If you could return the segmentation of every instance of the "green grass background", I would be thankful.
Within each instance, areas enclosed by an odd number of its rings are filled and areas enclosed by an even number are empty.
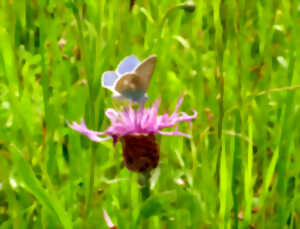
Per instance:
[[[129,1],[60,0],[0,0],[0,228],[108,228],[103,217],[104,207],[118,228],[202,228],[300,228],[300,93],[300,2],[295,0],[227,0],[195,1],[196,8],[179,0],[136,0],[133,10],[129,11]],[[96,144],[67,127],[66,120],[73,121],[84,117],[91,129],[103,130],[110,124],[103,111],[108,107],[120,108],[120,104],[111,98],[111,93],[99,85],[103,71],[115,69],[120,60],[133,53],[141,59],[155,53],[159,60],[148,92],[149,98],[148,107],[157,97],[162,99],[160,112],[173,112],[179,96],[184,95],[184,100],[181,110],[189,113],[195,108],[199,114],[192,127],[182,124],[180,130],[192,134],[192,140],[180,137],[156,136],[160,146],[160,164],[151,176],[151,195],[146,201],[142,201],[137,174],[129,171],[124,167],[120,142],[114,148],[111,141]]]

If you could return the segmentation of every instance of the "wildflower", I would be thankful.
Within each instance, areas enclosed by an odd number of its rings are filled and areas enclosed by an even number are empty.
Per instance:
[[[162,115],[158,115],[158,109],[161,101],[157,100],[150,108],[139,107],[141,108],[136,109],[129,107],[124,110],[119,112],[111,108],[106,110],[105,114],[111,120],[111,125],[103,132],[92,131],[87,128],[83,119],[80,124],[73,122],[70,127],[86,136],[91,140],[97,142],[101,142],[112,138],[115,144],[119,139],[122,144],[124,160],[128,169],[140,172],[145,172],[157,167],[159,159],[159,148],[154,135],[159,134],[172,136],[179,135],[177,136],[191,137],[188,135],[177,130],[177,123],[187,121],[189,122],[197,117],[197,113],[195,110],[191,116],[183,112],[177,112],[184,99],[180,97],[174,112],[170,115],[166,113]],[[172,127],[176,126],[176,130],[169,132],[165,132],[161,130],[165,128]],[[108,135],[108,137],[98,137],[102,135]]]

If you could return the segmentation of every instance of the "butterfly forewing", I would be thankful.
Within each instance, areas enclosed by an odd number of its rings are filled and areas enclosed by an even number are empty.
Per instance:
[[[108,72],[104,72],[102,76],[102,87],[110,89],[112,88],[115,82],[118,78],[118,76],[115,72],[111,71],[106,71]]]
[[[156,61],[156,55],[152,55],[144,60],[135,70],[136,76],[137,74],[140,79],[141,83],[140,88],[144,90],[145,91],[148,89],[152,76],[154,72]]]
[[[136,56],[132,55],[123,59],[118,66],[116,72],[118,72],[118,74],[123,75],[123,74],[133,72],[134,70],[140,63]]]

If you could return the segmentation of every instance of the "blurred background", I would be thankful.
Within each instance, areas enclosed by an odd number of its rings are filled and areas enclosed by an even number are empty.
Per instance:
[[[300,153],[300,102],[300,64],[300,3],[295,0],[241,0],[185,1],[133,0],[129,1],[57,0],[0,0],[0,228],[109,228],[103,217],[103,208],[109,214],[114,224],[120,228],[261,228],[300,228]],[[150,99],[145,106],[150,106],[155,99],[161,98],[160,112],[173,112],[179,97],[185,96],[181,110],[190,114],[194,108],[199,114],[191,127],[183,123],[179,129],[192,135],[191,140],[180,137],[156,136],[160,147],[160,164],[153,172],[150,181],[151,195],[146,201],[142,201],[138,179],[139,175],[130,171],[124,166],[121,145],[113,146],[112,142],[94,143],[67,127],[66,121],[78,121],[83,117],[92,130],[104,131],[110,124],[103,111],[108,108],[121,109],[121,104],[111,98],[111,92],[101,87],[101,76],[104,71],[114,70],[122,59],[133,54],[141,60],[152,54],[157,54],[157,64],[148,93]]]

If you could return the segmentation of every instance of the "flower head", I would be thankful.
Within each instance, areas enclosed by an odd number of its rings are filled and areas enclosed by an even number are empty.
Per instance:
[[[189,122],[197,117],[197,113],[195,110],[191,116],[183,112],[178,112],[179,108],[183,101],[183,98],[180,98],[174,112],[170,115],[166,113],[162,115],[158,115],[158,110],[160,103],[159,99],[149,108],[141,107],[137,109],[130,107],[127,108],[123,111],[117,111],[110,108],[106,110],[105,114],[111,120],[111,125],[103,132],[92,131],[87,128],[83,119],[80,124],[74,122],[68,125],[73,129],[81,133],[86,136],[91,140],[97,142],[101,142],[111,138],[114,140],[114,144],[120,139],[123,146],[123,154],[125,159],[125,163],[128,168],[135,171],[145,171],[156,167],[159,159],[159,151],[158,146],[155,140],[155,135],[159,134],[172,136],[177,135],[186,137],[190,137],[189,135],[178,131],[177,126],[178,123],[187,121]],[[176,130],[169,132],[165,132],[161,130],[165,128],[172,127],[176,126]],[[106,137],[102,138],[101,135],[109,135]]]

